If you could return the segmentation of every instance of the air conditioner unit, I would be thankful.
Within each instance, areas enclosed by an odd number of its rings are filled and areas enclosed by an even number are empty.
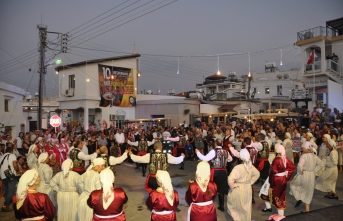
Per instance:
[[[65,90],[65,96],[68,97],[73,97],[74,95],[74,88],[70,88],[70,89]]]
[[[110,121],[115,121],[116,119],[116,115],[110,115],[109,119],[110,117]]]

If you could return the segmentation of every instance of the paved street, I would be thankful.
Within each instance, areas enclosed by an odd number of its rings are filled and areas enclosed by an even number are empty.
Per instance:
[[[124,188],[125,191],[129,199],[128,203],[123,207],[128,221],[133,221],[148,220],[150,212],[145,205],[145,201],[148,195],[143,187],[145,180],[140,171],[134,169],[135,164],[124,163],[117,166],[116,186]],[[174,188],[178,191],[180,199],[180,204],[178,208],[177,217],[178,220],[186,220],[188,207],[186,204],[184,199],[185,193],[188,187],[188,179],[194,179],[194,175],[197,163],[196,161],[186,161],[186,166],[185,170],[179,170],[179,165],[170,165],[169,171],[172,178]],[[334,205],[342,204],[343,200],[333,200],[324,198],[325,193],[320,192],[315,190],[311,208],[312,210]],[[256,185],[255,196],[256,204],[253,205],[252,220],[259,220],[257,221],[267,220],[269,215],[270,215],[277,211],[273,208],[273,213],[262,213],[261,211],[264,207],[264,203],[258,199],[258,192],[261,186],[262,185]],[[285,212],[285,215],[289,215],[297,213],[304,209],[304,205],[303,205],[296,209],[294,208],[295,200],[293,197],[288,194],[287,199],[288,206]],[[339,173],[339,177],[337,183],[337,192],[339,197],[343,199],[343,173]],[[15,220],[13,213],[0,213],[0,221],[10,221]],[[217,211],[218,221],[228,220],[232,220],[230,216],[225,212]],[[1,206],[3,202],[1,199]]]

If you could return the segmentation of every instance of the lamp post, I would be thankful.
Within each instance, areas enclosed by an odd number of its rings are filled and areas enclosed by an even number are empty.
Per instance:
[[[251,113],[251,104],[250,99],[251,95],[250,97],[251,82],[252,76],[250,72],[249,71],[248,78],[248,89],[247,93],[246,97],[247,95],[247,99],[249,102],[249,108],[250,106],[249,111],[249,116]]]

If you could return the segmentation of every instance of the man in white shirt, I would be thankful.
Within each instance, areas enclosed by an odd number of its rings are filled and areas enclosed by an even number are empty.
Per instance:
[[[73,162],[73,170],[81,175],[82,174],[85,172],[85,167],[84,169],[85,163],[85,161],[92,160],[98,157],[97,156],[99,153],[100,155],[100,150],[98,148],[94,153],[90,155],[87,155],[82,151],[83,147],[83,142],[81,141],[76,141],[74,145],[74,148],[69,152],[70,156],[70,158]]]
[[[115,139],[117,143],[119,148],[121,149],[121,153],[124,153],[125,151],[125,146],[123,145],[125,142],[125,136],[122,132],[122,129],[118,129],[116,134],[115,135]]]
[[[165,129],[163,133],[162,134],[163,140],[165,140],[169,137],[171,137],[170,131],[169,133],[167,126],[166,128],[165,126]]]
[[[0,171],[0,175],[2,182],[5,187],[5,195],[4,193],[5,199],[4,204],[1,210],[3,212],[9,212],[13,210],[8,207],[12,204],[12,200],[16,190],[16,186],[19,179],[15,178],[11,179],[6,177],[4,171],[10,168],[10,169],[15,176],[20,175],[19,166],[18,168],[17,160],[16,156],[13,153],[13,147],[7,147],[6,149],[6,153],[2,156],[0,158],[0,163],[1,167]]]

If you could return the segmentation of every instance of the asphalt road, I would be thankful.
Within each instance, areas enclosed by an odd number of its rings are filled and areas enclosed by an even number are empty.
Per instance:
[[[145,205],[145,201],[148,195],[144,188],[145,176],[143,178],[140,170],[135,169],[135,164],[130,164],[126,162],[120,165],[117,165],[117,173],[115,183],[116,187],[122,187],[125,191],[128,197],[128,202],[124,207],[124,213],[125,211],[127,221],[134,221],[149,220],[150,212]],[[179,193],[180,203],[177,214],[177,220],[186,220],[188,207],[184,199],[185,193],[188,187],[188,179],[194,179],[194,175],[196,170],[197,161],[186,161],[185,170],[179,170],[179,165],[170,165],[169,170],[172,180],[174,188]],[[315,190],[313,200],[311,206],[311,210],[318,209],[334,205],[343,204],[343,173],[340,173],[337,182],[337,193],[340,198],[339,200],[329,199],[323,197],[326,193]],[[261,185],[259,184],[255,186],[255,197],[256,203],[252,205],[252,219],[257,221],[268,220],[269,216],[277,212],[274,207],[272,213],[264,213],[260,211],[265,207],[265,203],[258,199],[258,195]],[[304,204],[297,208],[293,208],[296,202],[293,196],[287,195],[287,207],[285,211],[285,216],[298,213],[304,209]],[[0,221],[11,221],[16,220],[14,216],[13,212],[8,213],[0,212]],[[232,220],[226,211],[224,212],[217,210],[218,221],[228,220]],[[218,204],[217,198],[214,203]],[[225,207],[226,205],[226,196],[225,198]],[[0,203],[3,204],[3,198]]]

